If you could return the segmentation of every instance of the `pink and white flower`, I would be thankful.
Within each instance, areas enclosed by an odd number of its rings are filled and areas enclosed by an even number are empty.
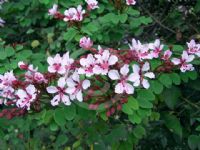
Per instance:
[[[134,87],[128,82],[131,81],[133,82],[134,81],[133,78],[133,74],[128,75],[129,71],[129,67],[126,63],[120,70],[120,75],[119,72],[116,70],[110,70],[108,74],[109,78],[111,78],[113,80],[118,80],[120,81],[116,84],[115,89],[115,93],[122,94],[122,93],[133,94],[134,92]]]
[[[138,40],[137,42],[135,39],[132,39],[132,45],[129,45],[131,51],[133,56],[137,59],[141,61],[145,59],[152,59],[152,56],[149,51],[149,47],[148,44],[140,44],[142,43]]]
[[[199,58],[200,56],[200,44],[195,44],[197,43],[193,40],[189,41],[191,42],[187,42],[188,49],[187,50],[188,54],[194,54],[198,56]]]
[[[58,54],[57,53],[55,57],[48,57],[47,61],[49,65],[48,70],[51,74],[52,73],[64,74],[66,70],[65,71],[65,66],[63,65],[63,61],[62,57]]]
[[[150,68],[150,64],[147,62],[146,62],[141,66],[143,67],[139,67],[139,66],[140,65],[134,64],[132,68],[133,68],[133,73],[132,77],[133,77],[132,79],[134,83],[133,85],[135,86],[139,86],[140,85],[144,87],[146,89],[148,89],[150,86],[149,82],[146,78],[154,79],[155,78],[155,74],[153,72],[149,72]]]
[[[126,4],[129,5],[135,5],[136,4],[136,0],[126,0]]]
[[[183,51],[181,58],[173,58],[172,61],[174,65],[180,65],[180,68],[181,72],[192,71],[194,70],[194,68],[192,64],[188,64],[193,61],[195,57],[193,56],[195,55],[189,55],[187,51]]]
[[[34,85],[30,85],[28,86],[23,90],[24,89],[19,89],[16,93],[16,94],[18,97],[19,98],[16,103],[17,107],[22,108],[27,108],[25,109],[30,110],[30,107],[31,103],[35,101],[37,94],[37,93],[36,89]]]
[[[81,82],[80,78],[76,70],[73,74],[74,75],[72,75],[66,80],[68,88],[67,88],[66,92],[70,95],[70,99],[72,100],[76,99],[81,102],[83,101],[83,95],[82,91],[88,89],[90,86],[90,81],[86,79],[82,81]]]
[[[66,105],[70,105],[71,103],[69,97],[66,93],[67,93],[66,88],[67,90],[66,85],[66,81],[64,77],[60,77],[62,78],[59,78],[58,82],[58,86],[54,87],[56,86],[51,86],[47,87],[47,92],[52,94],[56,94],[52,100],[51,101],[51,105],[54,106],[58,105],[61,101],[62,102]]]
[[[97,58],[96,63],[97,61],[97,65],[95,65],[94,70],[95,74],[99,74],[106,75],[108,73],[110,66],[112,66],[116,64],[118,60],[118,57],[114,55],[110,54],[111,53],[107,50],[105,50],[101,53],[103,54],[98,54],[94,56]]]
[[[96,0],[85,0],[88,5],[88,10],[91,10],[99,8],[98,3],[98,1]]]
[[[68,75],[68,73],[72,67],[73,62],[74,64],[74,59],[70,58],[69,53],[70,52],[65,53],[63,56],[62,65],[64,66],[66,74],[67,73]]]
[[[94,75],[95,71],[94,73],[94,68],[96,64],[96,61],[92,54],[88,54],[87,57],[88,58],[82,58],[80,59],[80,63],[82,67],[78,69],[78,73],[80,74],[84,74],[88,77],[92,77],[90,76]]]
[[[93,41],[88,37],[82,37],[80,40],[79,44],[81,48],[88,50],[89,49],[93,46]]]
[[[163,55],[161,59],[165,60],[165,61],[170,59],[171,55],[172,57],[172,52],[170,50],[166,50]]]
[[[68,22],[66,21],[82,21],[83,19],[83,15],[85,14],[85,10],[82,10],[82,6],[80,5],[76,8],[70,8],[67,10],[66,11],[65,9],[64,16],[65,14],[64,21]]]
[[[18,67],[23,70],[27,70],[29,65],[23,62],[23,61],[19,61],[21,62],[18,62]]]
[[[48,12],[50,12],[48,14],[52,16],[56,15],[58,13],[57,8],[58,10],[58,5],[56,4],[55,3],[51,9],[50,8]]]
[[[12,86],[14,81],[16,81],[16,77],[14,76],[13,71],[9,71],[11,72],[7,72],[3,75],[0,75],[0,89],[4,89],[4,88]]]
[[[151,54],[153,58],[158,58],[160,53],[162,52],[164,45],[162,45],[160,44],[160,40],[158,39],[156,39],[154,43],[150,43],[149,46],[150,49],[154,51],[151,51]]]

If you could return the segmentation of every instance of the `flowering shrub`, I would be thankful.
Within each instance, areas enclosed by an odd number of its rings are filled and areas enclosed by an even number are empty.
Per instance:
[[[191,94],[191,89],[199,91],[199,70],[200,44],[193,39],[186,43],[187,46],[162,44],[163,40],[158,38],[149,42],[140,42],[141,27],[153,23],[152,18],[143,16],[137,9],[140,2],[132,0],[113,0],[109,1],[85,0],[69,1],[69,4],[64,1],[54,4],[48,0],[40,0],[39,2],[33,1],[24,2],[18,9],[15,2],[9,2],[2,4],[2,9],[16,11],[11,8],[16,7],[17,12],[26,8],[29,16],[28,11],[36,13],[34,6],[41,6],[44,16],[40,16],[39,30],[37,28],[39,15],[27,21],[27,17],[21,19],[19,27],[27,28],[26,33],[30,39],[26,41],[22,28],[18,29],[23,37],[19,42],[16,34],[15,38],[6,36],[4,30],[10,34],[8,29],[12,19],[7,12],[1,17],[6,19],[0,22],[2,37],[1,43],[0,60],[2,64],[0,68],[0,102],[2,109],[0,113],[0,135],[2,139],[0,143],[4,149],[11,148],[16,144],[18,149],[65,149],[131,149],[135,148],[142,149],[150,148],[147,143],[154,148],[158,147],[162,149],[169,148],[188,148],[195,149],[199,147],[199,104],[198,99],[200,94],[195,95]],[[36,30],[41,32],[33,34]],[[190,96],[194,101],[189,100]],[[186,116],[191,113],[191,117]]]

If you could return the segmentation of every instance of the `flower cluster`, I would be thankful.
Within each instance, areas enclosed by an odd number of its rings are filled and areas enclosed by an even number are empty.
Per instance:
[[[51,9],[49,9],[49,15],[59,19],[63,19],[66,22],[81,22],[84,18],[85,17],[87,12],[83,9],[81,5],[79,5],[75,8],[76,7],[72,7],[64,11],[64,14],[61,14],[58,10],[58,5],[56,4],[55,3]],[[87,9],[88,11],[93,10],[99,8],[98,3],[98,1],[94,0],[85,0],[85,1],[87,4]]]
[[[39,72],[32,64],[29,65],[21,61],[18,65],[20,69],[25,71],[25,73],[17,78],[13,73],[13,71],[8,72],[3,75],[0,75],[0,91],[1,103],[8,105],[16,105],[19,109],[26,110],[39,108],[43,96],[47,96],[51,101],[51,106],[56,106],[62,103],[65,105],[70,105],[73,101],[77,100],[80,102],[87,101],[87,97],[95,96],[90,94],[101,86],[96,83],[97,79],[102,83],[109,83],[109,87],[106,92],[111,93],[111,96],[116,95],[122,95],[122,97],[117,98],[119,105],[116,109],[120,109],[125,99],[127,99],[129,94],[134,94],[135,88],[143,88],[148,89],[150,86],[149,79],[156,79],[156,72],[164,71],[163,72],[175,70],[178,68],[182,72],[190,71],[194,70],[192,63],[195,57],[199,57],[200,47],[198,43],[197,45],[193,39],[187,44],[187,48],[183,52],[179,58],[174,56],[172,49],[170,50],[164,50],[164,45],[161,44],[159,39],[156,39],[155,42],[142,44],[139,40],[133,39],[131,44],[129,44],[130,50],[117,50],[110,48],[103,48],[99,45],[97,49],[93,47],[93,41],[88,37],[82,37],[79,42],[80,47],[91,52],[83,56],[76,60],[70,57],[69,51],[63,55],[57,54],[54,56],[50,56],[47,58],[48,66],[48,72],[44,73]],[[153,59],[157,59],[163,63],[159,68],[152,70],[150,64]],[[98,95],[97,102],[90,105],[93,110],[100,102],[98,102],[100,95]],[[111,107],[113,111],[109,110],[109,114],[115,113],[115,108]],[[18,111],[17,115],[24,114],[24,111]]]

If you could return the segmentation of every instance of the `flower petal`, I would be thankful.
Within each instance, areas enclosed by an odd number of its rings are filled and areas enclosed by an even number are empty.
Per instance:
[[[125,64],[120,70],[120,73],[124,76],[126,76],[128,74],[129,70],[129,65]]]
[[[83,89],[85,89],[89,88],[91,84],[89,80],[84,80],[82,84]]]
[[[120,78],[120,76],[117,70],[110,70],[108,74],[109,78],[111,78],[113,80],[119,80]]]
[[[48,93],[52,93],[53,94],[58,92],[58,89],[54,86],[50,86],[46,88],[46,89]]]

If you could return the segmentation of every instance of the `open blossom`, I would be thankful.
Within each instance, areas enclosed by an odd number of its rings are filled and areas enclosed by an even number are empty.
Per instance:
[[[150,86],[149,81],[145,78],[149,78],[151,79],[155,78],[155,74],[153,72],[149,72],[150,68],[150,64],[147,62],[146,62],[141,66],[143,67],[140,67],[136,64],[133,65],[133,74],[132,78],[133,76],[132,80],[134,81],[134,86],[138,86],[141,85],[146,89],[148,89]]]
[[[101,53],[103,54],[96,54],[95,57],[97,58],[96,63],[97,61],[97,65],[94,67],[94,71],[97,75],[98,74],[106,75],[108,73],[110,66],[112,66],[116,64],[118,60],[118,57],[114,55],[110,54],[111,53],[107,50],[105,50]]]
[[[53,16],[57,14],[58,10],[57,12],[58,7],[57,3],[56,5],[55,3],[51,9],[49,9],[48,13],[49,11],[49,15]]]
[[[19,89],[16,93],[16,94],[18,97],[19,98],[16,103],[17,107],[23,108],[27,108],[25,109],[30,110],[30,107],[31,103],[35,101],[37,94],[37,93],[36,89],[34,85],[30,85],[28,86],[23,90],[24,89]]]
[[[65,73],[65,67],[63,65],[63,61],[62,57],[58,54],[57,53],[55,57],[48,57],[47,61],[49,65],[48,70],[50,73],[54,73],[63,74]]]
[[[126,4],[129,5],[135,5],[136,4],[136,0],[126,0]]]
[[[82,37],[80,40],[79,44],[81,48],[88,50],[89,49],[93,46],[93,41],[88,37]]]
[[[170,56],[171,58],[172,52],[170,50],[166,50],[163,55],[161,59],[165,60],[169,60]]]
[[[0,75],[0,89],[4,89],[3,88],[12,86],[14,81],[16,81],[16,77],[14,76],[13,71],[9,71],[11,72],[7,72],[3,75]]]
[[[137,42],[135,39],[132,39],[132,45],[129,45],[131,51],[133,56],[137,59],[141,61],[145,59],[152,59],[152,56],[149,51],[149,46],[146,44],[140,44],[142,43],[138,40]]]
[[[82,10],[82,6],[80,5],[76,8],[70,8],[67,10],[66,11],[65,9],[64,16],[65,14],[64,21],[68,22],[66,21],[82,21],[83,19],[83,15],[85,14],[85,10]]]
[[[80,59],[80,63],[82,67],[78,69],[78,73],[80,74],[84,74],[88,77],[92,76],[92,74],[93,76],[95,72],[94,71],[94,66],[96,65],[96,61],[92,54],[88,54],[86,58],[82,58]]]
[[[158,39],[156,39],[154,43],[150,43],[149,46],[149,48],[153,50],[152,52],[151,50],[152,57],[154,58],[158,58],[160,53],[162,52],[164,45],[162,45],[160,44],[160,40]]]
[[[197,43],[193,40],[189,41],[191,42],[187,42],[187,46],[188,46],[187,52],[190,54],[194,54],[198,56],[199,58],[200,56],[200,44],[195,44]]]
[[[66,82],[64,77],[61,77],[58,81],[58,85],[57,87],[53,86],[51,86],[47,87],[47,92],[52,94],[56,94],[52,100],[51,101],[51,105],[54,106],[58,105],[61,101],[62,102],[66,105],[70,105],[71,103],[69,98],[67,94],[66,93]]]
[[[1,17],[0,20],[0,27],[4,27],[5,22]]]
[[[180,59],[178,58],[173,58],[172,61],[174,65],[180,65],[180,70],[183,72],[187,71],[191,71],[195,69],[194,68],[192,64],[188,64],[193,61],[195,57],[193,56],[195,55],[190,55],[186,52],[188,51],[183,51],[182,55]]]
[[[66,92],[70,95],[70,99],[72,100],[76,99],[81,102],[83,101],[83,95],[82,91],[88,89],[90,86],[90,81],[86,79],[82,81],[81,81],[79,76],[76,70],[73,74],[74,75],[72,75],[66,80],[67,84],[68,87],[66,91],[68,91]]]
[[[127,82],[132,81],[132,82],[134,81],[133,74],[128,75],[129,71],[129,67],[126,63],[120,70],[120,75],[119,72],[116,70],[110,70],[108,74],[109,78],[111,78],[113,80],[119,80],[119,81],[115,87],[115,93],[122,94],[122,93],[133,94],[134,92],[134,87],[129,83]]]
[[[85,0],[88,5],[88,9],[91,10],[98,8],[99,8],[98,3],[98,1],[96,0]]]

